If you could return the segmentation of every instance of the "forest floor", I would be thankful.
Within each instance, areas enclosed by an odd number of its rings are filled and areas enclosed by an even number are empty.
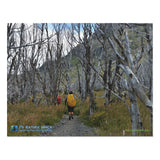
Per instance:
[[[85,102],[78,99],[77,100],[76,106],[74,110],[74,119],[69,120],[67,113],[68,113],[67,108],[64,104],[64,99],[65,95],[61,95],[62,99],[62,103],[58,106],[53,105],[47,106],[41,104],[37,106],[31,101],[27,102],[23,102],[15,104],[7,104],[7,135],[10,136],[125,136],[132,136],[132,127],[131,116],[123,102],[116,99],[116,98],[112,97],[112,102],[106,108],[104,105],[105,100],[102,96],[104,95],[104,90],[98,91],[96,93],[95,105],[93,114],[89,116],[89,98],[87,98]],[[137,136],[151,136],[150,127],[150,112],[146,106],[140,102],[138,98],[138,104],[142,122],[143,126],[145,130],[145,134],[141,133],[141,131],[137,131]],[[17,125],[18,127],[23,126],[25,131],[12,131],[11,128],[13,125]],[[38,127],[42,129],[37,131],[31,131],[27,127]],[[129,99],[127,98],[126,100],[129,106],[131,106]],[[46,130],[48,126],[53,128],[49,130]],[[46,127],[46,128],[42,128],[42,127]]]
[[[69,120],[68,115],[65,114],[63,118],[62,118],[60,122],[53,127],[52,131],[46,131],[41,133],[41,136],[94,136],[98,135],[98,134],[95,128],[92,128],[88,127],[81,122],[80,121],[78,117],[79,116],[74,116],[74,119]]]

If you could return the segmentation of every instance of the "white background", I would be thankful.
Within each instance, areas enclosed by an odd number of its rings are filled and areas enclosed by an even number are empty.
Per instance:
[[[160,158],[160,153],[158,152],[160,149],[160,101],[159,103],[160,95],[160,80],[159,76],[160,72],[160,14],[158,0],[154,0],[150,1],[146,0],[135,0],[131,1],[127,0],[100,0],[96,1],[92,0],[82,0],[78,1],[74,0],[55,0],[57,1],[49,0],[29,0],[25,1],[21,0],[6,0],[0,3],[0,155],[1,159],[22,160],[37,160],[45,159],[82,160],[87,159],[91,160],[116,159],[130,160],[134,159],[152,160],[150,159],[159,160]],[[114,22],[121,23],[125,22],[130,23],[153,23],[153,57],[154,55],[153,64],[153,78],[154,82],[153,95],[154,101],[153,108],[154,106],[153,118],[154,122],[153,129],[154,137],[7,137],[7,47],[7,23],[12,22],[27,23],[40,22],[54,23],[61,22],[69,23],[72,22],[98,22],[107,23]]]

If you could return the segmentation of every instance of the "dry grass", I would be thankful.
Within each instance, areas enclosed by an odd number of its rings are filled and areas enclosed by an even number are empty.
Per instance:
[[[36,135],[40,135],[40,133],[38,132],[13,132],[10,130],[11,126],[11,125],[15,125],[32,126],[43,126],[48,125],[52,126],[58,122],[62,117],[65,111],[65,108],[63,104],[61,104],[58,106],[52,106],[46,107],[48,106],[42,106],[42,105],[37,107],[33,105],[30,101],[30,103],[24,103],[12,105],[9,104],[7,110],[7,120],[8,136],[20,136],[18,135],[27,136]]]
[[[123,134],[123,130],[130,130],[132,129],[131,118],[129,113],[126,107],[123,102],[119,101],[115,98],[113,102],[107,106],[107,108],[104,107],[104,98],[97,98],[95,101],[96,109],[95,113],[91,116],[89,116],[89,98],[84,102],[80,101],[82,100],[77,100],[77,103],[75,109],[75,115],[79,115],[80,119],[84,122],[84,124],[97,128],[98,131],[100,136],[122,136]],[[47,125],[52,126],[60,121],[66,109],[64,105],[64,100],[66,96],[67,95],[60,95],[62,99],[62,103],[58,106],[49,106],[49,107],[41,105],[37,107],[33,105],[34,104],[30,102],[28,103],[22,103],[14,105],[8,105],[8,111],[7,109],[8,115],[7,117],[8,121],[8,136],[27,136],[40,135],[40,132],[11,132],[10,127],[12,126],[10,125],[37,126],[42,126]],[[140,112],[142,122],[145,130],[150,130],[150,113],[148,109],[138,100],[138,104]],[[104,91],[97,91],[95,96],[101,97],[104,93]],[[131,136],[132,135],[131,131],[126,131],[125,135],[127,136]],[[151,132],[145,132],[144,136],[151,136]],[[138,136],[142,136],[141,132],[138,132]],[[127,102],[130,106],[130,103],[128,99],[127,98]]]
[[[127,130],[131,130],[132,128],[132,126],[130,114],[127,109],[123,102],[119,101],[116,99],[115,98],[114,102],[108,105],[106,109],[104,106],[104,98],[97,98],[96,101],[96,111],[92,116],[88,116],[89,104],[88,98],[84,103],[82,108],[81,106],[80,116],[81,120],[87,125],[91,126],[92,127],[96,127],[99,131],[99,135],[104,136],[122,136],[123,134],[123,130],[126,130],[125,134],[127,136],[132,136],[132,132]],[[142,122],[145,130],[150,130],[150,113],[147,107],[145,107],[138,99],[138,104],[140,112]],[[138,136],[151,136],[151,132],[146,131],[144,135],[139,131],[138,132]],[[97,95],[102,95],[102,91],[100,91],[95,94]],[[130,106],[130,103],[128,99],[127,98],[127,102]]]

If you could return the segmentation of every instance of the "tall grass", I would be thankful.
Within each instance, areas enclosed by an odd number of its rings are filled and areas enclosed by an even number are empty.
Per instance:
[[[125,135],[128,136],[132,136],[132,131],[131,133],[132,127],[132,126],[130,114],[127,109],[123,102],[118,100],[115,98],[113,102],[107,106],[107,108],[104,107],[104,98],[98,98],[95,100],[96,104],[96,111],[90,117],[89,114],[89,101],[88,99],[80,105],[82,106],[77,106],[77,110],[79,109],[80,118],[84,123],[85,124],[89,126],[94,127],[98,130],[98,134],[101,136],[122,136],[124,131],[126,130]],[[138,136],[151,136],[151,133],[147,131],[150,130],[150,113],[147,107],[145,106],[138,100],[138,104],[140,112],[141,118],[144,128],[146,131],[143,135],[139,130],[137,133]],[[101,95],[101,90],[100,92],[96,94],[99,95]],[[128,99],[127,102],[130,106],[130,103]]]
[[[32,103],[27,103],[23,102],[25,103],[13,104],[15,105],[8,104],[7,111],[7,135],[10,136],[29,136],[40,135],[40,132],[36,131],[32,132],[33,131],[29,132],[25,131],[26,132],[19,132],[21,131],[15,132],[11,131],[11,126],[13,125],[34,126],[43,126],[47,125],[48,126],[52,126],[59,122],[62,117],[63,116],[65,111],[65,107],[63,103],[58,106],[51,105],[50,107],[41,105],[40,106],[36,106]]]
[[[95,111],[90,117],[89,112],[89,97],[84,102],[77,98],[77,103],[74,110],[74,114],[79,116],[80,120],[85,124],[91,127],[96,128],[97,134],[101,136],[122,136],[124,130],[132,130],[132,126],[130,114],[127,109],[123,102],[118,100],[114,98],[112,103],[110,103],[105,109],[104,102],[104,98],[100,98],[105,92],[101,90],[96,92],[96,96],[99,97],[95,99]],[[67,109],[64,105],[64,100],[67,95],[61,95],[62,103],[58,106],[51,105],[50,107],[42,105],[36,106],[31,102],[28,103],[24,102],[14,105],[8,104],[7,113],[8,133],[7,131],[8,136],[29,136],[40,135],[40,132],[11,132],[11,125],[36,126],[52,126],[59,122],[63,116]],[[142,122],[145,130],[150,130],[150,113],[148,109],[138,100],[138,104],[140,112]],[[144,135],[140,132],[138,132],[138,136],[152,136],[150,132],[145,132]],[[133,132],[127,131],[125,133],[126,136],[131,136]],[[130,102],[127,98],[127,102],[130,106]]]

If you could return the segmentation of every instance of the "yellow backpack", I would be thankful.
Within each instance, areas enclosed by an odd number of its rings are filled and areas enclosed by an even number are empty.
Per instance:
[[[76,105],[76,101],[73,95],[74,94],[69,94],[67,97],[67,102],[68,106],[73,107]]]

